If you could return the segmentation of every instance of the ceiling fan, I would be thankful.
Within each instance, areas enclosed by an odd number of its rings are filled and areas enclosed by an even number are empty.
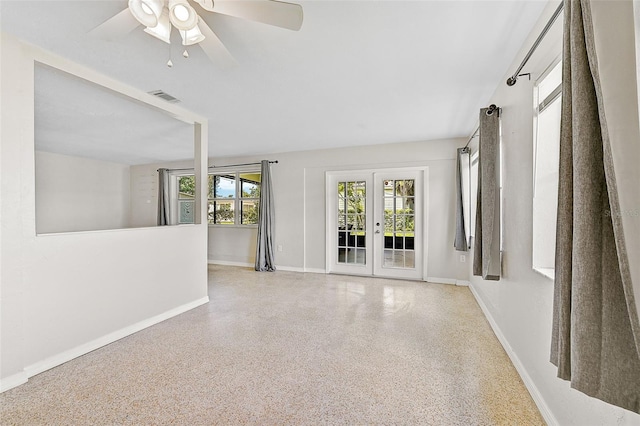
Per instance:
[[[296,31],[300,29],[303,21],[303,10],[299,4],[290,3],[273,0],[128,0],[128,7],[92,30],[91,35],[104,38],[110,38],[130,32],[143,24],[145,32],[169,44],[172,28],[176,28],[182,39],[182,45],[187,46],[198,44],[213,62],[228,64],[236,62],[206,21],[214,12]],[[169,58],[168,67],[174,65]],[[185,49],[184,56],[189,56]]]

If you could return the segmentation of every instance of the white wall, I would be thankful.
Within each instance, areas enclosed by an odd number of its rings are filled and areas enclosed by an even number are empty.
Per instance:
[[[443,278],[450,282],[468,280],[466,264],[459,262],[459,254],[453,248],[455,217],[455,161],[456,149],[466,143],[465,139],[388,144],[357,147],[272,154],[264,159],[279,160],[278,164],[271,164],[275,210],[276,245],[282,246],[282,252],[276,252],[276,266],[281,269],[321,272],[325,272],[325,173],[329,171],[423,166],[429,166],[429,204],[428,277]],[[251,227],[208,226],[208,260],[213,263],[251,265],[255,263],[257,228]],[[172,163],[131,166],[132,226],[152,225],[156,222],[157,202],[157,167],[189,167],[189,163]],[[219,166],[257,162],[263,157],[237,157],[233,158],[209,158],[209,164]]]
[[[131,213],[130,223],[134,227],[148,227],[157,225],[158,189],[158,177],[157,168],[152,165],[135,165],[130,168],[131,185],[130,188],[131,201],[130,199]]]
[[[531,82],[522,76],[514,87],[509,87],[502,82],[488,102],[502,107],[502,124],[504,167],[504,191],[503,195],[504,239],[503,277],[499,282],[485,281],[478,277],[471,277],[471,287],[507,350],[533,394],[548,422],[561,425],[640,424],[640,416],[587,396],[570,388],[568,383],[557,378],[555,368],[549,361],[552,315],[553,281],[532,270],[532,210],[533,188],[532,180],[533,158],[533,83],[553,60],[559,56],[562,48],[561,33],[561,18],[544,40],[523,71],[532,73]],[[549,5],[508,72],[514,71],[559,3],[555,2]]]
[[[0,391],[23,383],[31,376],[168,317],[207,301],[206,238],[206,225],[82,232],[36,236],[34,121],[34,58],[121,90],[160,109],[164,109],[162,102],[92,71],[36,48],[22,44],[12,37],[1,34],[0,155],[1,230],[0,237]],[[204,122],[204,137],[206,141],[206,120],[175,106],[169,106],[170,111],[176,116]],[[196,144],[197,158],[206,158],[206,144]]]
[[[456,148],[465,145],[466,139],[401,143],[334,149],[273,154],[264,159],[278,160],[279,164],[272,164],[275,212],[276,244],[282,246],[283,252],[276,252],[276,265],[282,269],[325,272],[325,172],[330,171],[423,166],[429,166],[429,207],[428,276],[463,281],[467,279],[466,264],[460,263],[459,258],[453,247],[455,220],[455,162]],[[224,229],[209,227],[209,257],[210,261],[253,263],[255,258],[254,232],[248,230]],[[260,161],[262,157],[241,157],[210,160],[210,164],[222,165]]]
[[[257,227],[251,227],[210,226],[208,232],[209,236],[208,245],[208,257],[209,261],[221,264],[244,265],[254,265],[257,242]]]
[[[121,229],[130,227],[130,178],[128,165],[95,160],[40,151],[36,151],[36,229],[38,234],[49,233],[94,230]]]

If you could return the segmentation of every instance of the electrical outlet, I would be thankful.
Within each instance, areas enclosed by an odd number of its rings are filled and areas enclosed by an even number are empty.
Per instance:
[[[282,245],[278,245],[277,247],[277,251],[280,252],[284,251],[283,250],[283,246]]]
[[[460,261],[461,263],[465,263],[466,261],[466,255],[460,255]]]

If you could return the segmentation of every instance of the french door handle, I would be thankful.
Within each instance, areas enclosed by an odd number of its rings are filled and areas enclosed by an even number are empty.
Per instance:
[[[380,230],[376,230],[375,233],[376,234],[380,234]]]

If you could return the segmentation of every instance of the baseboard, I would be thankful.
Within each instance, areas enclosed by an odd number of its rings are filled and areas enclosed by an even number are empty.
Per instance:
[[[300,272],[301,273],[306,271],[303,268],[286,266],[282,266],[276,265],[276,271],[298,272]]]
[[[249,267],[255,267],[255,263],[242,262],[230,261],[220,260],[216,260],[208,259],[208,264],[227,266]]]
[[[296,272],[305,273],[303,272],[312,273],[319,273],[324,274],[327,272],[323,269],[309,268],[294,267],[290,266],[276,265],[276,271]],[[213,265],[233,266],[244,267],[253,267],[256,266],[252,263],[238,262],[232,261],[216,260],[208,259],[208,264]]]
[[[427,277],[426,281],[428,282],[435,283],[446,284],[455,285],[457,280],[448,278],[431,277]]]
[[[325,274],[328,272],[324,269],[316,268],[304,268],[304,272],[308,273]]]
[[[0,380],[0,393],[4,392],[8,390],[23,384],[27,382],[28,378],[27,374],[24,371],[7,377]]]
[[[168,319],[188,311],[199,306],[209,302],[208,296],[169,310],[163,313],[131,325],[84,344],[29,366],[24,369],[26,377],[31,377],[41,373],[111,343]]]
[[[474,297],[492,328],[496,336],[511,360],[512,363],[516,369],[544,419],[548,425],[553,426],[559,425],[557,420],[549,408],[540,392],[517,355],[512,349],[497,323],[491,314],[486,305],[479,296],[472,283],[469,287]]]
[[[459,280],[450,278],[428,277],[426,279],[427,282],[451,285],[464,286],[469,286],[471,282],[464,280]]]

